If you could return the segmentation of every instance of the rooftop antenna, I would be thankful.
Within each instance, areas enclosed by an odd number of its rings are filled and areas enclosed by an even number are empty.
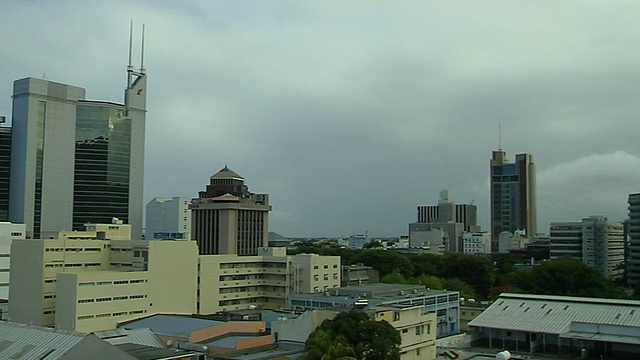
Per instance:
[[[133,22],[131,19],[130,25],[130,29],[129,48],[128,58],[127,73],[128,73],[127,80],[127,88],[129,89],[131,88],[132,80],[132,73],[133,69],[132,62],[132,46],[133,26]]]
[[[142,27],[142,31],[141,50],[141,61],[140,72],[143,73],[145,72],[144,67],[144,42],[145,30],[145,26],[143,23]]]
[[[499,151],[502,151],[501,144],[501,123],[497,124],[499,125],[499,131],[498,135],[499,145]]]

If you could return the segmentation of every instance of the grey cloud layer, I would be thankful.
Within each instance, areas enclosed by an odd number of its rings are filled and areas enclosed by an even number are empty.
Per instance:
[[[440,189],[451,188],[457,201],[478,203],[482,225],[487,225],[489,216],[487,175],[490,152],[498,146],[498,122],[502,128],[502,147],[511,159],[518,152],[534,153],[539,174],[539,231],[546,231],[549,220],[576,220],[595,213],[623,219],[627,192],[640,191],[638,168],[638,91],[640,50],[635,46],[640,33],[636,18],[640,5],[632,1],[559,2],[394,2],[373,5],[363,2],[241,2],[195,1],[183,6],[170,1],[32,2],[8,2],[0,14],[0,32],[7,34],[0,51],[3,60],[1,114],[10,114],[11,81],[24,76],[41,76],[86,87],[90,98],[121,101],[124,85],[129,19],[147,25],[146,65],[150,77],[145,200],[158,196],[195,196],[206,184],[208,176],[226,164],[245,177],[252,191],[270,193],[274,208],[270,227],[285,235],[345,235],[366,230],[375,235],[406,234],[407,223],[415,219],[415,205],[435,203]],[[581,196],[575,191],[605,184],[611,185],[590,196]]]

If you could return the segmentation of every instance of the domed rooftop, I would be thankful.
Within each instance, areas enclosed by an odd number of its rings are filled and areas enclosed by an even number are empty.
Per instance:
[[[210,179],[229,179],[244,180],[244,178],[235,172],[231,170],[225,164],[225,167],[216,173],[211,176]]]

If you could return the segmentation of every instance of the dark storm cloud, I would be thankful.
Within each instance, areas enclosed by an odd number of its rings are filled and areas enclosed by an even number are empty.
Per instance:
[[[639,182],[638,166],[638,91],[640,51],[634,46],[640,37],[636,16],[640,5],[629,1],[562,2],[411,2],[376,4],[361,2],[255,2],[193,1],[183,4],[174,1],[24,2],[13,1],[2,5],[0,32],[7,35],[0,51],[3,60],[1,114],[10,114],[11,81],[28,75],[86,87],[89,98],[121,102],[124,85],[130,18],[135,20],[134,65],[138,66],[140,24],[147,24],[145,63],[149,76],[145,202],[156,196],[196,196],[211,175],[226,164],[245,177],[252,192],[269,192],[273,206],[271,229],[286,235],[346,235],[367,230],[373,235],[400,235],[415,218],[415,205],[436,203],[438,190],[450,188],[457,202],[476,202],[483,227],[488,223],[488,164],[491,150],[498,148],[498,123],[502,129],[502,147],[511,159],[520,151],[534,154],[539,175],[539,231],[547,231],[548,221],[573,220],[596,213],[618,220],[624,217],[626,196]],[[588,191],[591,185],[603,196],[580,196],[577,189]]]

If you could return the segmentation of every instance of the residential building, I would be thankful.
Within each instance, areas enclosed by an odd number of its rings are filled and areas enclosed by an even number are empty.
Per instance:
[[[205,190],[199,192],[199,197],[192,199],[190,207],[192,211],[192,239],[196,239],[201,255],[222,254],[257,255],[258,249],[268,245],[268,214],[271,209],[268,194],[255,194],[250,192],[242,177],[225,166],[225,167],[210,177],[210,183]]]
[[[56,239],[14,240],[11,249],[10,313],[13,321],[46,326],[56,326],[64,329],[85,332],[115,328],[118,322],[154,313],[173,313],[194,314],[196,309],[197,265],[197,247],[194,242],[165,240],[147,241],[117,240],[130,230],[128,225],[104,224],[105,228],[95,227],[93,231],[63,233]]]
[[[5,117],[0,115],[0,222],[7,222],[9,218],[9,187],[10,181],[11,159],[11,134],[12,132],[11,127],[2,127]]]
[[[421,313],[435,313],[437,324],[437,338],[459,333],[459,313],[460,297],[457,291],[445,291],[428,290],[424,285],[409,285],[376,283],[367,285],[344,287],[333,289],[323,295],[319,294],[295,294],[291,296],[291,305],[293,309],[300,310],[328,309],[334,307],[353,308],[358,304],[364,303],[369,307],[380,306],[420,306]]]
[[[370,242],[370,240],[366,234],[354,234],[349,237],[347,241],[347,247],[354,250],[361,249]]]
[[[532,155],[524,153],[516,155],[515,163],[508,162],[505,151],[499,150],[492,152],[492,157],[490,161],[491,213],[491,231],[494,250],[498,247],[498,235],[504,231],[512,233],[522,229],[527,237],[537,233],[536,189],[535,176],[535,166]]]
[[[438,205],[422,206],[417,206],[417,223],[410,225],[410,232],[412,225],[418,224],[431,224],[429,225],[421,225],[422,232],[434,229],[442,229],[447,235],[447,245],[445,249],[446,252],[462,252],[461,244],[458,237],[464,232],[478,232],[482,229],[477,224],[477,206],[473,204],[454,204],[451,190],[442,190],[439,195]]]
[[[491,234],[488,232],[474,232],[472,233],[465,233],[461,235],[462,243],[462,252],[465,254],[491,254]]]
[[[147,204],[146,209],[146,216],[145,237],[148,239],[161,239],[165,238],[184,239],[191,239],[190,235],[191,221],[191,213],[189,206],[191,199],[184,197],[156,197]]]
[[[379,282],[379,272],[371,267],[358,264],[359,265],[354,264],[352,265],[342,265],[341,287],[356,286],[365,285]]]
[[[597,358],[624,358],[635,359],[640,351],[640,301],[598,298],[503,293],[490,306],[468,324],[475,343],[497,349],[535,353],[544,353]]]
[[[26,224],[28,238],[36,239],[53,235],[62,230],[82,230],[85,223],[106,223],[113,217],[117,217],[132,225],[132,234],[137,238],[141,237],[146,99],[146,77],[145,70],[134,71],[131,65],[127,68],[127,84],[123,104],[104,101],[85,100],[85,89],[79,87],[36,78],[26,78],[15,81],[13,89],[13,108],[9,210],[9,221]]]
[[[336,256],[323,256],[312,254],[286,255],[286,248],[261,248],[257,256],[219,255],[199,255],[195,241],[177,240],[124,240],[130,237],[130,225],[115,224],[89,224],[86,231],[60,232],[56,239],[28,240],[14,240],[11,249],[12,280],[9,293],[11,317],[14,321],[84,332],[115,328],[121,322],[158,313],[187,314],[210,314],[226,311],[259,307],[274,309],[288,307],[290,294],[325,291],[340,286],[340,258]]]
[[[550,259],[556,259],[568,256],[581,261],[597,270],[604,276],[611,279],[621,278],[624,274],[624,224],[617,222],[610,222],[605,216],[591,216],[579,222],[554,222],[550,224]]]
[[[439,227],[434,227],[434,224],[424,223],[411,223],[409,226],[409,247],[414,248],[421,248],[426,250],[426,252],[436,255],[443,255],[448,247],[450,240],[448,233]],[[461,226],[461,224],[450,223],[446,225]]]
[[[432,312],[423,312],[421,306],[387,305],[369,307],[363,310],[374,320],[387,322],[399,332],[401,339],[400,348],[401,360],[424,359],[434,360],[436,356],[436,314]],[[298,317],[293,319],[286,318],[272,322],[272,335],[275,342],[285,342],[304,343],[309,336],[323,321],[332,319],[342,311],[347,309],[341,308],[320,310],[307,310]]]
[[[0,222],[0,300],[7,300],[9,297],[10,269],[11,244],[14,239],[25,239],[25,224],[15,224],[7,222]]]
[[[628,196],[628,213],[629,218],[627,222],[628,231],[628,250],[626,271],[626,275],[629,286],[636,288],[640,283],[640,193],[635,193]]]
[[[421,305],[406,307],[408,306],[397,304],[376,306],[366,310],[371,314],[372,318],[378,321],[386,321],[390,324],[400,333],[401,339],[400,349],[401,360],[423,360],[425,359],[436,360],[436,329],[437,325],[435,312],[424,312]]]
[[[290,256],[286,255],[286,248],[261,248],[256,256],[239,256],[234,254],[220,255],[201,255],[198,262],[200,267],[198,313],[207,314],[259,306],[264,308],[277,309],[289,306],[289,295],[304,293],[321,293],[340,286],[340,258],[336,256],[322,256],[315,254],[301,254]]]

